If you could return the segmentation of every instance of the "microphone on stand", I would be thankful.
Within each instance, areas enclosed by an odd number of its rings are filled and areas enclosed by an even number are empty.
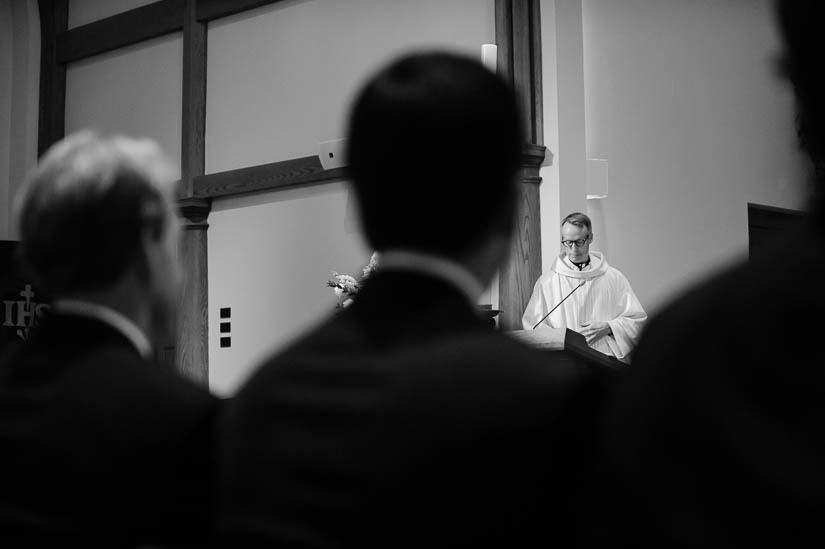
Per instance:
[[[546,319],[568,298],[577,290],[585,284],[586,280],[582,280],[582,282],[577,286],[563,299],[555,306],[540,320],[534,325],[532,329],[534,330]]]

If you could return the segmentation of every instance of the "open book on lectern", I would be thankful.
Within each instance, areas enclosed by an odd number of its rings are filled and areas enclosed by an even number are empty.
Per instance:
[[[564,350],[582,360],[611,370],[619,370],[623,365],[623,363],[614,358],[592,348],[588,345],[585,336],[570,329],[566,329],[564,340]]]

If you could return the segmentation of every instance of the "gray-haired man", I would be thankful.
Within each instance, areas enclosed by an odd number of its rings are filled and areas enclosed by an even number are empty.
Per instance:
[[[54,298],[52,313],[43,320],[28,342],[0,361],[0,538],[17,546],[130,546],[148,543],[187,543],[207,534],[212,420],[217,401],[207,392],[152,362],[153,342],[170,336],[180,275],[175,255],[179,228],[175,213],[173,176],[156,143],[119,137],[104,139],[88,131],[72,135],[50,149],[25,183],[17,200],[22,258],[28,274]]]

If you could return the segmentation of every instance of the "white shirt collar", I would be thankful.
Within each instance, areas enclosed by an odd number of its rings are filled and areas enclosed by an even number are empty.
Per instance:
[[[477,306],[477,301],[484,291],[484,285],[468,269],[456,262],[442,257],[425,253],[400,249],[393,249],[379,252],[378,266],[379,270],[406,270],[426,274],[445,281],[452,285],[464,295],[473,307]]]
[[[99,304],[86,301],[70,299],[59,299],[54,302],[53,311],[62,314],[69,314],[94,319],[104,323],[118,331],[131,342],[143,359],[151,360],[153,353],[152,344],[143,331],[132,321],[128,317],[109,307]]]

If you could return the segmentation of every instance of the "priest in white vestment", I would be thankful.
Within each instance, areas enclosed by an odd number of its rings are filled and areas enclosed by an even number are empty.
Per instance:
[[[647,316],[626,278],[620,271],[609,265],[601,253],[591,252],[589,248],[593,238],[591,220],[583,213],[574,213],[567,216],[562,223],[562,243],[567,250],[555,259],[550,273],[542,275],[536,283],[532,296],[523,315],[522,322],[524,330],[555,328],[568,328],[583,334],[592,348],[627,363],[637,342]],[[545,315],[558,305],[550,315]]]

